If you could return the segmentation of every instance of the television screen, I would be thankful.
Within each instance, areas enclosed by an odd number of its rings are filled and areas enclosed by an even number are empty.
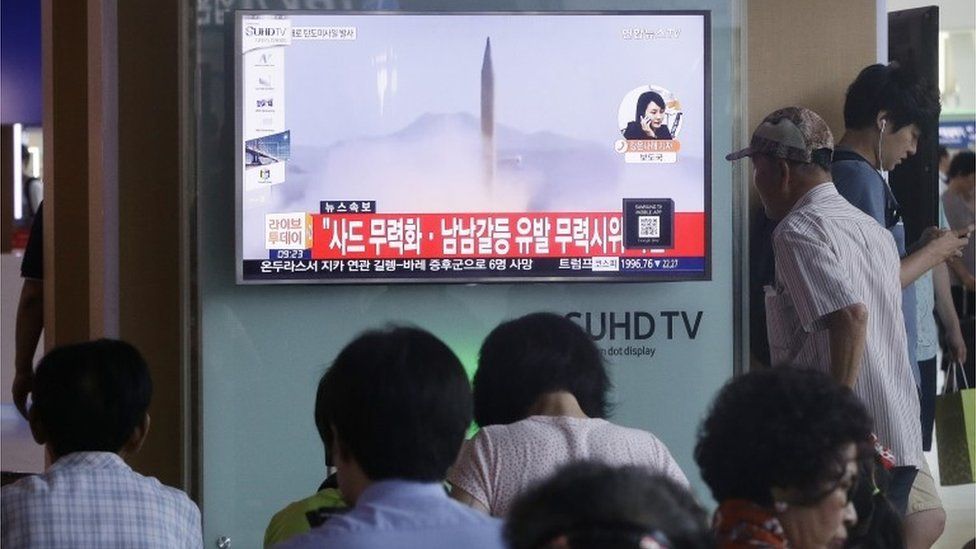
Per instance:
[[[244,12],[236,18],[237,274],[240,283],[310,282],[342,283],[542,281],[641,281],[710,278],[709,18],[707,12],[505,13],[472,14]]]

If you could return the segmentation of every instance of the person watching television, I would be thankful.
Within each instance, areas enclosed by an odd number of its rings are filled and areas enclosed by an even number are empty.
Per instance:
[[[455,459],[471,420],[472,399],[468,378],[458,358],[442,341],[420,328],[394,327],[364,333],[345,346],[320,381],[315,423],[337,469],[339,491],[351,510],[328,519],[324,524],[277,546],[283,548],[431,548],[502,549],[501,522],[451,500],[442,484],[447,469]]]
[[[2,543],[3,547],[202,548],[200,509],[182,491],[161,484],[157,479],[135,473],[123,459],[139,450],[148,435],[150,423],[148,408],[152,394],[152,381],[145,360],[133,346],[121,341],[103,339],[55,348],[41,360],[33,377],[33,404],[28,414],[31,431],[37,443],[44,444],[52,465],[42,474],[25,478],[2,488]]]
[[[642,468],[631,466],[616,467],[597,462],[582,461],[567,465],[550,478],[538,484],[517,499],[506,521],[505,536],[511,549],[710,549],[714,547],[705,512],[688,491],[668,477],[652,474]]]
[[[823,549],[835,546],[847,538],[847,528],[858,520],[851,501],[858,481],[858,470],[866,469],[875,452],[870,440],[873,425],[867,410],[854,393],[821,372],[785,367],[777,367],[743,375],[730,381],[720,390],[699,430],[695,456],[703,479],[718,503],[713,522],[718,549],[735,549],[749,547]]]
[[[542,480],[570,461],[592,459],[615,465],[634,465],[669,476],[681,485],[688,485],[687,479],[665,445],[649,432],[616,425],[608,421],[608,395],[611,385],[604,361],[589,335],[570,319],[551,313],[536,313],[503,323],[494,329],[483,342],[474,381],[474,416],[481,429],[463,448],[447,479],[453,486],[452,497],[495,516],[505,516],[516,497],[533,483]]]

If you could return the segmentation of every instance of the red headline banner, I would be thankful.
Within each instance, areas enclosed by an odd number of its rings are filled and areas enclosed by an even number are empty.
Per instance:
[[[312,259],[363,259],[481,257],[487,258],[594,257],[608,256],[637,257],[652,254],[657,257],[704,257],[705,213],[674,213],[674,246],[662,252],[649,249],[624,249],[622,214],[609,212],[535,212],[518,214],[500,213],[395,214],[312,214]]]

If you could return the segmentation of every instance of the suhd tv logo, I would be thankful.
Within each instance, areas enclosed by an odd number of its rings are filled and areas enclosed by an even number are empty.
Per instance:
[[[569,312],[565,316],[579,325],[596,341],[608,340],[641,341],[654,338],[671,340],[680,339],[696,340],[701,327],[703,316],[703,311],[664,310],[655,312],[647,311],[629,311]]]
[[[244,33],[246,37],[252,37],[286,38],[288,29],[281,27],[270,27],[255,25],[245,26]]]
[[[255,49],[290,45],[291,39],[291,25],[287,19],[267,19],[263,18],[258,20],[245,21],[241,29],[241,36],[243,51],[247,52]],[[262,64],[266,64],[268,60],[262,60]]]

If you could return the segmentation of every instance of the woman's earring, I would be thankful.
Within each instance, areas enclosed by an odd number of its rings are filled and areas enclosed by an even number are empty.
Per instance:
[[[788,508],[788,504],[785,502],[779,501],[775,501],[774,504],[774,510],[778,513],[784,513]]]

